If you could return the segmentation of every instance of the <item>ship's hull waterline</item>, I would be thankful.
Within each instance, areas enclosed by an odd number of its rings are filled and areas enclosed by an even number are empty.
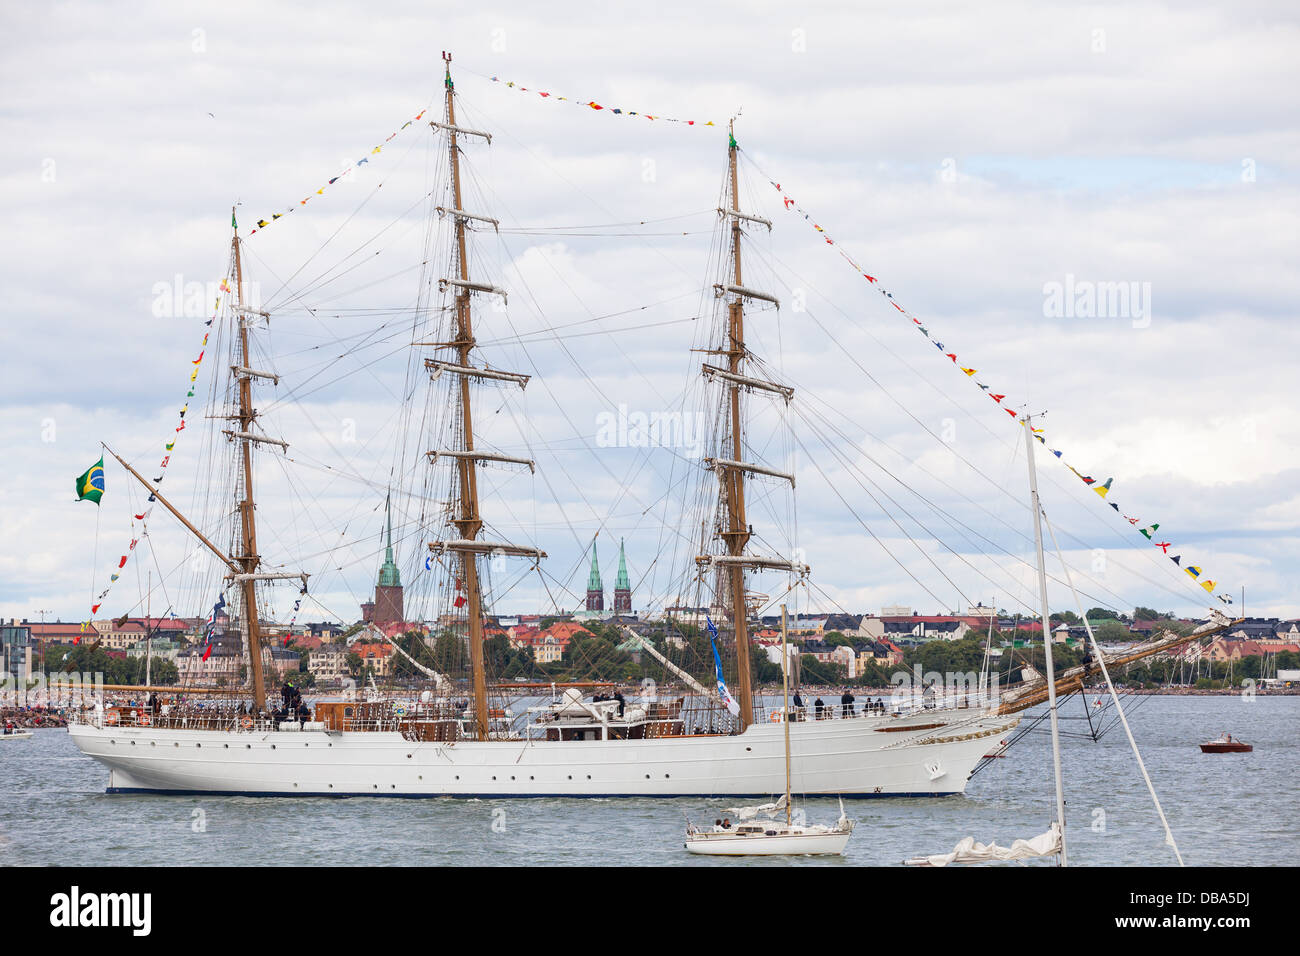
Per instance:
[[[751,726],[744,734],[631,740],[410,742],[397,732],[223,731],[72,724],[68,731],[78,749],[110,768],[108,792],[285,796],[466,797],[765,796],[785,791],[783,726],[771,723]],[[969,715],[935,729],[935,720],[868,718],[791,723],[792,790],[806,794],[840,794],[847,797],[952,795],[962,793],[973,767],[1018,723],[1018,718]]]

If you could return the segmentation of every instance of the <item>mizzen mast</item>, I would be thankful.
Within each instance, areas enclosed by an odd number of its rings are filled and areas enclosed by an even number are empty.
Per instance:
[[[255,713],[265,710],[266,694],[261,651],[262,647],[256,593],[256,572],[261,559],[258,554],[253,493],[252,446],[257,439],[253,436],[252,425],[256,414],[252,405],[251,380],[253,376],[250,364],[248,324],[250,316],[256,314],[247,307],[242,269],[241,246],[236,225],[234,226],[233,253],[237,295],[237,314],[241,365],[234,370],[238,383],[239,408],[238,413],[239,433],[230,437],[241,440],[241,450],[244,494],[239,504],[240,518],[240,552],[234,556],[242,571],[232,576],[241,584],[244,633],[247,647]],[[232,226],[234,222],[234,212],[232,208]]]
[[[470,280],[466,239],[466,220],[496,221],[487,217],[465,212],[462,199],[459,137],[478,136],[490,140],[489,133],[457,127],[454,84],[450,74],[451,54],[444,52],[446,121],[429,124],[448,134],[451,188],[454,208],[448,211],[454,222],[457,275],[440,280],[442,290],[454,289],[455,337],[449,342],[432,344],[455,351],[456,362],[424,361],[433,379],[450,374],[456,403],[455,448],[429,451],[430,458],[449,457],[455,464],[457,493],[452,523],[458,534],[458,539],[429,542],[434,554],[454,553],[466,596],[469,645],[472,672],[476,736],[480,740],[489,739],[490,727],[483,645],[484,618],[478,556],[486,554],[520,555],[541,559],[546,555],[538,549],[479,539],[483,524],[478,496],[477,468],[483,460],[499,460],[501,456],[476,452],[471,397],[471,381],[511,382],[524,388],[530,376],[474,366],[471,360],[475,344],[470,296],[477,293],[505,295],[505,291],[495,286]],[[519,460],[533,469],[534,462]]]
[[[793,486],[793,476],[745,461],[743,443],[745,424],[743,393],[756,390],[791,400],[793,389],[745,374],[745,360],[748,354],[744,334],[744,300],[753,299],[779,306],[776,297],[744,286],[741,245],[743,220],[770,226],[768,221],[739,210],[738,153],[733,121],[729,126],[728,170],[729,174],[728,206],[718,212],[730,220],[731,282],[715,285],[716,296],[727,299],[726,341],[714,353],[726,358],[726,368],[705,364],[702,370],[706,377],[723,385],[727,434],[718,449],[728,457],[706,458],[704,464],[716,473],[720,486],[721,510],[716,534],[723,542],[725,555],[700,555],[696,560],[701,570],[715,565],[729,593],[736,655],[739,716],[742,731],[753,722],[753,696],[745,580],[746,569],[772,569],[804,574],[808,567],[791,561],[746,554],[746,550],[753,533],[746,514],[746,474],[760,474],[789,480]]]

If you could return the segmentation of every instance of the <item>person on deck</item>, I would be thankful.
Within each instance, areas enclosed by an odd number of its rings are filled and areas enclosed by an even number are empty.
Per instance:
[[[824,703],[820,697],[817,697],[814,702],[815,719],[820,720],[824,719],[824,713],[825,707]]]
[[[847,718],[856,716],[856,711],[854,706],[855,698],[846,687],[841,698],[841,718]]]

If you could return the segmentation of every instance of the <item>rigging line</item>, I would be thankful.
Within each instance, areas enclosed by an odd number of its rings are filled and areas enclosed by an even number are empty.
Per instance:
[[[693,212],[655,219],[635,221],[582,225],[545,226],[535,225],[520,225],[511,229],[503,229],[502,231],[536,230],[540,232],[554,230],[572,230],[627,227],[673,221],[698,216],[717,214],[715,209],[706,209]]]
[[[546,328],[523,332],[521,336],[538,335],[563,329],[571,328],[642,311],[684,298],[698,295],[698,289],[692,289],[687,292],[665,298],[658,301],[568,323],[550,326]],[[510,338],[476,342],[479,346],[490,345],[495,345],[510,341]],[[640,326],[632,326],[628,328],[640,328]]]
[[[561,237],[602,239],[617,238],[634,238],[638,239],[672,237],[685,237],[706,234],[711,234],[711,230],[653,233],[576,232],[541,232],[519,229],[503,228],[499,231],[503,234],[530,236],[543,236],[547,238]]]
[[[327,365],[319,369],[299,385],[289,390],[283,395],[261,410],[260,414],[265,415],[287,403],[291,403],[299,408],[303,407],[303,399],[358,373],[369,371],[375,366],[408,348],[408,344],[404,343],[381,355],[350,370],[342,372],[329,381],[307,391],[301,391],[304,386],[324,373],[330,367]],[[401,400],[376,374],[375,379],[400,404]],[[353,349],[348,355],[358,350]]]
[[[585,332],[576,332],[563,335],[551,334],[549,329],[536,332],[524,332],[517,336],[487,341],[478,344],[483,347],[507,344],[538,344],[567,339],[632,332],[638,332],[666,326],[695,322],[697,317],[692,316],[688,318],[667,320],[654,323],[646,323],[634,326],[627,326],[614,329],[604,329]]]
[[[832,483],[809,453],[801,440],[796,435],[795,440],[818,471],[827,482],[836,495],[864,529],[882,548],[889,557],[923,590],[933,598],[937,606],[943,606],[944,602],[905,566],[881,540],[870,527],[866,524],[849,503],[836,486]],[[953,587],[960,593],[960,590],[954,583]],[[934,561],[926,556],[933,565]],[[924,555],[924,551],[920,552]]]
[[[856,448],[866,459],[879,468],[887,475],[895,480],[899,485],[922,501],[938,514],[941,519],[948,523],[951,528],[955,523],[985,542],[992,548],[1027,568],[1033,568],[1030,564],[1021,557],[1007,550],[977,530],[967,525],[954,515],[906,483],[873,457],[864,449]],[[838,451],[833,451],[831,453],[837,455],[838,459],[843,466],[851,472],[857,472],[865,477],[865,473],[854,463],[848,460],[847,455],[840,455]],[[854,445],[850,438],[838,429],[833,423],[823,419],[826,425],[840,437],[846,445]],[[1102,606],[1107,606],[1105,601],[1101,598],[1089,593],[1089,597],[1100,602]],[[998,521],[1014,531],[1014,527],[1004,520],[993,516]],[[976,545],[975,548],[981,555],[992,560],[988,554]],[[1118,598],[1121,603],[1117,607],[1125,603],[1123,598],[1114,592],[1110,592],[1112,597]],[[996,587],[998,585],[981,572],[976,571],[987,580]],[[1019,598],[1015,598],[1028,610],[1029,604]],[[1110,591],[1103,583],[1100,588]],[[924,525],[920,525],[923,529],[932,534]],[[974,545],[974,542],[967,538],[968,542]],[[1101,584],[1094,579],[1088,578],[1096,583]],[[798,412],[802,417],[804,412]],[[1001,570],[1008,570],[999,566]],[[895,501],[891,496],[890,501]],[[871,483],[877,487],[874,481]],[[937,535],[934,539],[938,540]]]
[[[872,335],[866,327],[860,324],[853,326],[870,337],[878,346],[886,351],[915,374],[917,379],[921,380],[932,390],[945,399],[946,403],[950,404],[964,415],[977,423],[983,430],[1005,446],[1013,446],[1019,443],[1017,443],[1001,437],[989,427],[982,419],[978,418],[963,406],[952,396],[944,392],[935,385],[931,378],[920,373],[909,363],[892,350],[879,339]],[[855,364],[858,364],[849,351],[832,335],[829,332],[815,316],[812,316],[814,320],[841,350],[845,352]],[[772,253],[772,258],[776,261],[781,263],[793,275],[815,292],[817,291],[811,284],[807,282],[794,270],[787,265],[776,255]],[[1130,544],[1126,538],[1108,521],[1104,521],[1103,523],[1109,531],[1122,538],[1125,542],[1125,550],[1131,550]],[[991,480],[985,475],[971,463],[962,456],[958,455],[954,450],[951,452],[963,461],[985,480]],[[833,300],[824,296],[835,310],[839,312],[851,321],[854,319],[847,313],[836,305]],[[867,376],[890,397],[897,404],[906,411],[908,410],[889,394],[873,376]],[[1063,486],[1050,474],[1043,476],[1056,487],[1060,490]],[[1174,594],[1173,590],[1166,585],[1160,585],[1148,578],[1143,577],[1148,582],[1169,592]],[[1066,537],[1077,542],[1082,546],[1087,547],[1087,545],[1071,534],[1066,533]],[[1174,573],[1163,564],[1163,562],[1159,562],[1160,566],[1169,573]],[[1000,486],[999,489],[1010,496],[1010,492]],[[1027,507],[1023,501],[1016,502],[1023,507]],[[925,427],[914,415],[913,417],[918,423]],[[930,431],[931,436],[941,441],[941,440]],[[1100,522],[1101,518],[1090,511]],[[1153,553],[1150,557],[1155,560],[1156,556]],[[755,250],[757,254],[761,257],[762,253]],[[810,309],[808,314],[812,315]],[[791,288],[787,284],[787,289]],[[859,368],[862,368],[859,363]]]
[[[919,419],[914,415],[900,402],[892,396],[887,389],[867,371],[854,357],[850,351],[843,346],[833,334],[809,311],[807,314],[819,325],[827,335],[873,383],[877,385],[888,397],[907,412],[923,429],[943,445],[953,455],[965,464],[980,477],[994,486],[997,490],[1010,499],[1019,507],[1029,507],[1022,501],[1016,499],[1006,487],[993,481],[992,477],[982,470],[976,467],[975,464],[952,448],[950,443],[944,442],[937,436]],[[1166,584],[1162,584],[1131,568],[1126,569],[1156,587],[1164,590],[1180,598],[1182,597],[1181,592],[1176,592]],[[940,478],[927,470],[922,468],[926,473],[958,494],[966,500],[988,513],[986,509],[979,505],[963,493],[949,485]],[[1125,550],[1132,550],[1130,542],[1120,534],[1118,530],[1112,527],[1109,522],[1104,522],[1106,529],[1118,536],[1125,542]],[[1088,544],[1072,534],[1065,532],[1066,537],[1074,541],[1082,547],[1087,548]],[[867,431],[865,432],[883,445],[901,456],[901,453],[894,449],[887,443]],[[1059,489],[1063,487],[1050,476],[1044,476],[1055,486]],[[1006,519],[997,518],[997,516],[990,514],[994,518],[1009,528],[1013,527],[1004,520]],[[1112,596],[1119,599],[1122,605],[1125,600],[1119,595],[1111,592]],[[810,396],[816,398],[815,392],[806,390]],[[851,419],[841,411],[839,413],[852,423]],[[1025,537],[1023,532],[1015,531],[1020,537]],[[1096,600],[1102,600],[1093,595],[1087,595]],[[1017,560],[1023,562],[1023,559],[1010,555]],[[751,356],[758,361],[763,361],[755,356]],[[1099,584],[1094,578],[1088,578]],[[1110,590],[1103,585],[1102,585],[1103,589]],[[987,426],[984,430],[988,431]],[[823,401],[818,398],[817,401]],[[1013,443],[1010,447],[1014,447]],[[824,402],[822,404],[829,404]]]
[[[424,204],[433,195],[431,190],[422,195],[394,218],[333,264],[327,267],[314,278],[307,280],[301,289],[282,302],[272,299],[267,307],[267,311],[279,311],[347,275],[370,262],[377,256],[388,250],[405,232],[394,237],[387,245],[377,250],[371,255],[343,268],[344,264],[382,236],[399,223],[403,222],[410,213]],[[297,276],[297,272],[274,294],[278,295]],[[416,227],[410,225],[407,231]],[[333,274],[330,279],[324,278]]]
[[[267,301],[273,301],[275,297],[309,265],[375,197],[384,184],[381,180],[351,213],[346,216],[343,221],[299,267],[272,295]],[[390,170],[390,174],[398,168],[420,140],[412,139],[406,149],[399,157],[396,165]]]
[[[913,515],[894,498],[873,481],[868,480],[870,484],[915,523],[938,544],[996,587],[996,583],[963,556],[940,539],[923,523]],[[929,555],[900,523],[890,515],[876,496],[859,481],[855,478],[858,484],[896,526],[969,605],[971,600],[964,592]],[[841,451],[827,442],[825,436],[820,433],[815,422],[809,420],[800,409],[796,412],[831,451],[832,455],[843,464],[843,459]],[[830,479],[819,465],[815,465],[829,484]]]
[[[1052,525],[1040,503],[1039,507],[1050,534],[1079,612],[1083,616],[1084,626],[1100,667],[1135,758],[1164,829],[1166,843],[1172,848],[1180,866],[1184,865],[1182,857],[1131,730],[1111,679],[1105,660],[1072,582],[1069,570],[1059,546]],[[1050,635],[1044,633],[1044,640],[1051,640]]]
[[[333,331],[333,330],[323,323],[320,323],[321,327],[327,330],[337,345],[344,347],[344,351],[343,355],[339,357],[341,361],[343,357],[352,355],[353,350],[349,350]],[[387,390],[389,391],[390,395],[392,395],[391,389],[388,389],[387,385],[376,375],[375,380]],[[359,370],[364,370],[369,368],[368,364],[360,366]],[[307,311],[315,317],[310,308],[308,306]],[[267,267],[268,272],[269,270],[274,276],[274,271]],[[319,374],[325,370],[323,368],[315,374]],[[346,372],[345,375],[339,377],[346,377],[346,374],[351,374]],[[241,250],[243,249],[243,245],[241,242]],[[379,329],[375,329],[375,333],[377,333]],[[317,318],[318,323],[321,321]],[[381,324],[380,328],[384,327]],[[265,413],[266,409],[262,412]],[[260,258],[258,262],[261,262]],[[293,392],[290,393],[292,396]],[[396,398],[395,394],[393,397]],[[264,267],[266,265],[263,263]]]

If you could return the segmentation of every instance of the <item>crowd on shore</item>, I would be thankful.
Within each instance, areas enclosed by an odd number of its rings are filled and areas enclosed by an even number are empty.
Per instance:
[[[11,706],[0,707],[0,726],[11,725],[16,728],[26,729],[47,728],[64,728],[67,722],[62,708],[51,708],[44,705],[21,706]]]

